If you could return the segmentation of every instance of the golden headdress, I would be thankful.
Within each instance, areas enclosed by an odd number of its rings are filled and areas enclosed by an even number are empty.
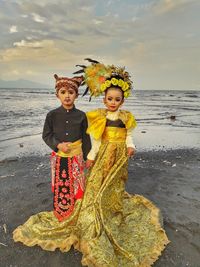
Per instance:
[[[113,86],[116,87],[120,88],[123,92],[125,98],[129,97],[131,92],[132,86],[132,81],[130,80],[130,76],[128,72],[127,71],[126,72],[124,67],[117,67],[113,65],[105,65],[89,58],[84,59],[88,61],[92,64],[88,66],[82,65],[75,65],[81,67],[82,69],[75,72],[73,74],[84,73],[84,81],[82,85],[86,84],[87,87],[83,95],[83,96],[87,94],[88,90],[90,94],[90,95],[95,97],[100,95],[107,89]]]

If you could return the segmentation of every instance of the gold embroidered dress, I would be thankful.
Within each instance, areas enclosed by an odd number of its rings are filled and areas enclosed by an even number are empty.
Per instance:
[[[132,114],[127,111],[120,111],[118,118],[119,127],[108,124],[107,116],[107,111],[103,109],[88,112],[87,116],[89,121],[88,133],[96,140],[101,139],[101,142],[94,165],[88,174],[86,187],[83,200],[77,200],[75,206],[74,211],[71,216],[62,222],[58,222],[51,212],[42,212],[33,216],[23,225],[17,228],[14,232],[14,241],[20,241],[29,246],[38,245],[47,250],[54,250],[59,247],[63,251],[68,251],[72,245],[83,253],[82,263],[84,266],[97,267],[150,267],[157,259],[161,252],[169,241],[159,222],[159,210],[148,200],[142,196],[138,195],[131,195],[125,192],[125,183],[127,179],[127,167],[128,163],[127,152],[126,137],[128,130],[135,127],[136,123]]]

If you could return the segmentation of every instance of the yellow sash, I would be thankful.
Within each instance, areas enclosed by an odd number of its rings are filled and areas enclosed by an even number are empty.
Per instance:
[[[74,142],[67,145],[69,149],[66,153],[59,150],[57,153],[58,156],[63,157],[72,157],[76,155],[82,154],[82,141],[80,140],[78,140]]]
[[[102,137],[102,141],[117,142],[124,142],[126,140],[127,130],[124,128],[114,127],[108,126],[110,127],[106,127],[103,133]]]

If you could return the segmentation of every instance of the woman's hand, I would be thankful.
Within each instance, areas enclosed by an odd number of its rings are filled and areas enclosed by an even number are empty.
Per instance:
[[[94,164],[94,162],[96,161],[92,160],[87,159],[85,165],[86,169],[87,169],[91,168]]]
[[[63,143],[59,143],[57,146],[57,148],[61,151],[65,153],[69,152],[70,149],[69,144],[72,142],[61,142]]]
[[[134,156],[135,155],[135,151],[137,150],[133,149],[135,148],[129,147],[127,149],[127,156],[130,158]]]

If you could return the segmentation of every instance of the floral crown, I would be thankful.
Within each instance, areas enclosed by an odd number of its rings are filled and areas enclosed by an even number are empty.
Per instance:
[[[130,76],[128,72],[124,68],[120,67],[117,67],[113,65],[105,65],[89,58],[84,59],[92,63],[88,66],[82,65],[75,65],[81,67],[82,69],[75,72],[73,73],[75,74],[82,73],[86,74],[84,76],[84,81],[82,85],[86,84],[87,87],[83,95],[83,96],[87,94],[88,90],[89,92],[91,97],[94,96],[98,96],[102,94],[107,89],[113,86],[116,87],[120,88],[123,92],[125,98],[129,97],[131,92],[132,86],[132,81],[130,80]]]

